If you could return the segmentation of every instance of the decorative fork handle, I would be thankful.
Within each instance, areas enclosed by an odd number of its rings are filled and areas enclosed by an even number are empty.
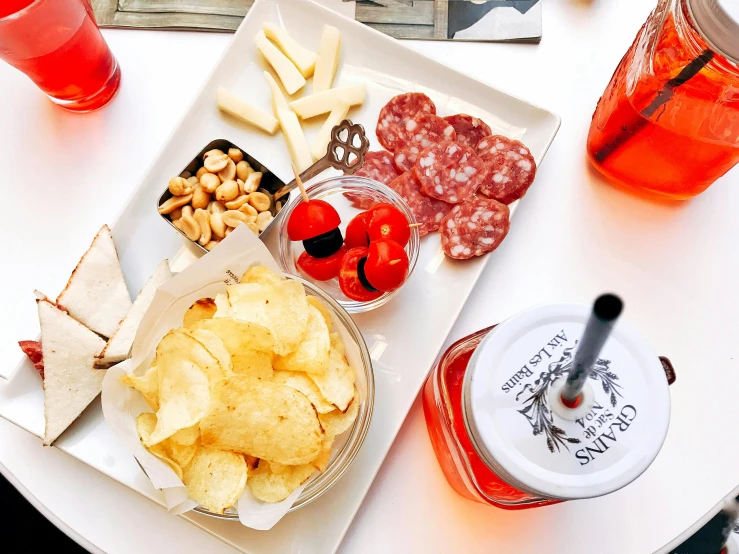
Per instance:
[[[303,172],[300,175],[301,182],[307,182],[328,168],[332,167],[328,154],[317,161],[311,166]],[[276,192],[274,194],[274,200],[276,201],[288,194],[297,187],[297,181],[294,179],[282,187]]]

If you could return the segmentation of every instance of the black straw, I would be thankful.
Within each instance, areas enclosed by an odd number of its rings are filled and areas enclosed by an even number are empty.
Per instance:
[[[587,379],[602,349],[623,309],[623,304],[620,298],[612,294],[604,294],[597,298],[581,339],[578,346],[573,363],[568,375],[566,383],[561,394],[562,400],[569,404],[575,403],[582,390]]]

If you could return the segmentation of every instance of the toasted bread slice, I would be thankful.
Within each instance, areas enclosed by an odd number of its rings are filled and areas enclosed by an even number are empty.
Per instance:
[[[49,445],[76,420],[83,411],[100,393],[105,372],[93,369],[94,356],[104,347],[105,341],[97,335],[46,299],[37,300],[41,333],[44,367],[44,408],[46,427],[43,440],[45,445]]]
[[[112,336],[130,309],[132,304],[124,279],[110,230],[106,224],[100,230],[73,272],[65,288],[56,300],[70,315],[93,331],[107,338]]]
[[[104,348],[96,358],[95,363],[96,368],[103,369],[127,359],[138,328],[145,313],[153,300],[157,289],[172,276],[168,261],[164,260],[157,267],[152,275],[141,290],[132,307]]]

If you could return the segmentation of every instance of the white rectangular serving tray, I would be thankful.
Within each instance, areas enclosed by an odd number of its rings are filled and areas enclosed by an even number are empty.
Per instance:
[[[374,133],[379,110],[394,94],[414,90],[427,92],[437,104],[441,116],[464,111],[484,118],[496,132],[524,141],[540,164],[559,127],[558,116],[470,78],[409,49],[397,41],[308,0],[257,0],[188,112],[178,125],[112,228],[129,290],[134,297],[160,260],[169,258],[177,270],[192,260],[195,252],[155,211],[156,202],[171,176],[178,174],[201,148],[213,139],[225,138],[242,147],[285,181],[291,180],[290,160],[280,133],[272,138],[217,112],[215,98],[217,87],[224,86],[269,109],[269,94],[260,73],[265,67],[254,46],[253,37],[265,20],[281,24],[302,44],[316,49],[323,23],[340,29],[343,41],[339,85],[360,80],[368,83],[368,98],[363,106],[350,112],[349,118],[364,125],[374,150],[380,148]],[[304,554],[325,554],[335,552],[354,517],[440,349],[491,255],[461,263],[447,259],[441,251],[437,234],[423,238],[418,264],[408,283],[390,303],[370,313],[354,316],[372,354],[376,384],[376,399],[373,420],[363,447],[343,479],[319,500],[287,516],[270,532],[252,531],[235,522],[217,520],[194,514],[183,516],[240,551],[255,554],[275,554],[300,550]],[[161,496],[103,420],[98,399],[54,445],[60,449],[161,505]],[[44,433],[43,394],[40,378],[30,363],[23,360],[8,381],[0,381],[0,415],[39,437]],[[265,239],[273,254],[277,255],[276,225]],[[320,126],[320,121],[307,126],[309,136]]]

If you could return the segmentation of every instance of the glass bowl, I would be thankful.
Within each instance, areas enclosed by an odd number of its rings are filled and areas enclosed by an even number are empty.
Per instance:
[[[335,317],[335,322],[343,326],[349,336],[357,345],[362,367],[354,367],[358,374],[362,372],[366,381],[366,393],[361,396],[361,403],[354,425],[340,437],[346,437],[344,444],[338,452],[332,452],[331,459],[325,472],[316,474],[309,480],[307,485],[291,508],[291,512],[307,505],[329,490],[345,473],[361,448],[370,426],[373,411],[375,392],[374,376],[370,355],[361,332],[347,312],[329,295],[316,286],[295,275],[285,275],[286,278],[301,282],[307,295],[318,297]],[[219,519],[239,520],[236,508],[230,508],[223,514],[216,514],[198,506],[193,511]]]
[[[360,208],[345,196],[345,192],[354,198],[361,198],[362,202],[369,205],[374,203],[385,202],[393,205],[403,213],[411,225],[417,222],[407,203],[396,192],[384,185],[368,178],[353,176],[337,176],[309,186],[306,191],[310,199],[321,199],[330,203],[338,212],[341,218],[340,232],[345,235],[346,226],[354,216],[366,210]],[[287,233],[287,225],[292,212],[303,200],[301,194],[295,194],[281,211],[281,218],[279,230],[279,248],[281,265],[285,272],[296,275],[319,287],[331,296],[349,313],[360,313],[372,310],[385,304],[401,290],[402,286],[392,292],[388,292],[371,301],[363,302],[349,299],[342,293],[337,278],[327,281],[318,281],[305,274],[297,265],[297,260],[304,250],[302,242],[295,242],[290,240]],[[418,258],[420,243],[418,228],[412,227],[409,241],[405,248],[409,259],[409,267],[407,279],[412,274]]]

